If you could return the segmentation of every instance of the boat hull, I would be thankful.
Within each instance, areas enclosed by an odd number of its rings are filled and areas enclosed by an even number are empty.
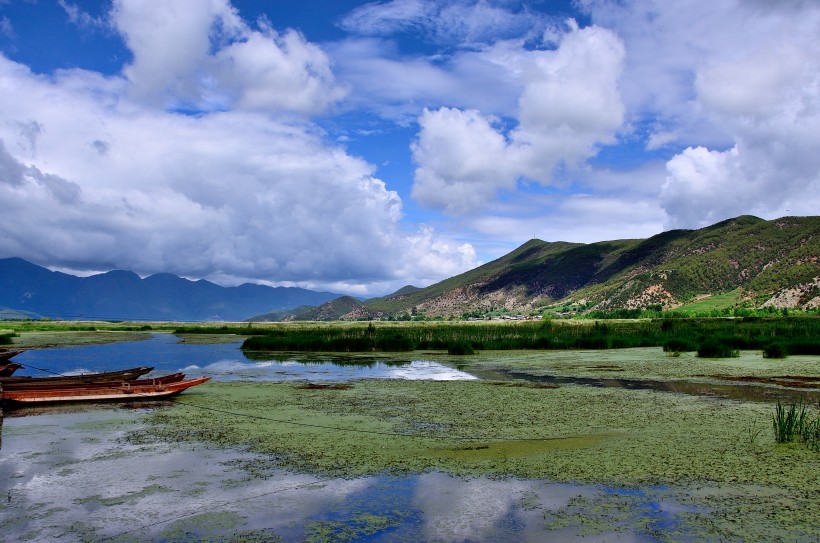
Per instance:
[[[42,377],[22,376],[0,376],[0,384],[4,386],[17,385],[31,386],[52,385],[87,384],[118,382],[130,380],[135,380],[153,370],[153,367],[147,367],[142,366],[128,369],[109,372],[93,373],[73,375],[58,375]]]
[[[71,402],[129,401],[165,398],[176,395],[194,386],[207,382],[211,377],[201,377],[192,379],[148,384],[151,380],[136,381],[131,383],[103,384],[88,386],[69,386],[65,387],[53,386],[8,390],[4,386],[1,393],[3,401],[9,404],[39,404]]]

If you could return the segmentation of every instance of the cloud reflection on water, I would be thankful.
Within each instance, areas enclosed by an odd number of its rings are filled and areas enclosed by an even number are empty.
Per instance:
[[[217,450],[194,444],[150,443],[124,439],[129,433],[142,431],[140,419],[146,410],[109,408],[6,418],[0,460],[0,495],[5,503],[0,510],[0,525],[7,540],[42,540],[81,541],[126,535],[141,541],[164,539],[170,530],[182,530],[190,535],[217,536],[244,530],[271,530],[287,542],[303,541],[311,529],[354,529],[362,518],[387,518],[390,525],[363,539],[371,541],[455,542],[469,540],[477,543],[503,541],[530,542],[579,540],[577,533],[546,530],[544,511],[564,508],[573,496],[599,496],[604,489],[519,479],[459,478],[438,472],[400,477],[381,476],[350,479],[330,479],[278,470],[273,458],[235,450]],[[628,530],[608,534],[606,541],[645,541]],[[216,514],[221,520],[217,527],[211,522]]]

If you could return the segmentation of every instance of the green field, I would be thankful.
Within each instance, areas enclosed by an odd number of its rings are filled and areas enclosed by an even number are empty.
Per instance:
[[[702,313],[706,313],[717,310],[722,310],[734,307],[741,302],[742,293],[737,289],[724,293],[716,294],[679,307],[675,310],[681,312]]]

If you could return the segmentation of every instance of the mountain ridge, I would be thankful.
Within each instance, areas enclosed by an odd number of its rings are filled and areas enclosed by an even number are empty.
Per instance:
[[[205,280],[191,281],[166,272],[142,278],[132,271],[114,270],[86,277],[79,277],[49,270],[20,258],[0,259],[0,307],[24,314],[40,315],[57,319],[205,321],[242,321],[253,315],[307,305],[318,305],[337,298],[340,294],[314,291],[293,287],[272,287],[247,283],[236,287],[224,287]]]
[[[757,307],[767,306],[804,309],[820,308],[820,217],[784,217],[768,221],[754,216],[743,215],[695,230],[679,229],[666,231],[644,239],[607,240],[588,244],[531,240],[496,260],[427,287],[368,300],[339,319],[399,318],[420,315],[443,318],[485,315],[496,311],[536,313],[561,306],[576,311],[654,308],[674,309],[715,296],[730,293],[738,304]]]

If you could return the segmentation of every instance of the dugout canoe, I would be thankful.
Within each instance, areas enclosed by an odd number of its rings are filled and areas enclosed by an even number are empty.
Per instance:
[[[25,376],[3,376],[0,373],[0,384],[6,385],[15,384],[23,384],[31,386],[36,386],[54,384],[87,384],[117,382],[137,379],[153,370],[153,367],[138,366],[138,367],[108,372],[88,373],[73,375],[56,375],[39,377]]]
[[[162,378],[140,380],[118,383],[101,383],[89,385],[77,385],[53,386],[47,385],[37,388],[7,389],[5,385],[0,385],[0,396],[5,403],[12,404],[38,404],[70,402],[132,401],[167,398],[178,394],[189,388],[207,382],[211,377],[199,377],[199,378],[176,380],[172,382],[162,382]]]
[[[177,373],[155,378],[96,382],[72,382],[58,383],[24,381],[10,382],[0,382],[3,391],[32,390],[78,389],[98,389],[110,387],[117,387],[127,385],[133,386],[156,385],[169,384],[184,380],[185,376],[183,373]]]

